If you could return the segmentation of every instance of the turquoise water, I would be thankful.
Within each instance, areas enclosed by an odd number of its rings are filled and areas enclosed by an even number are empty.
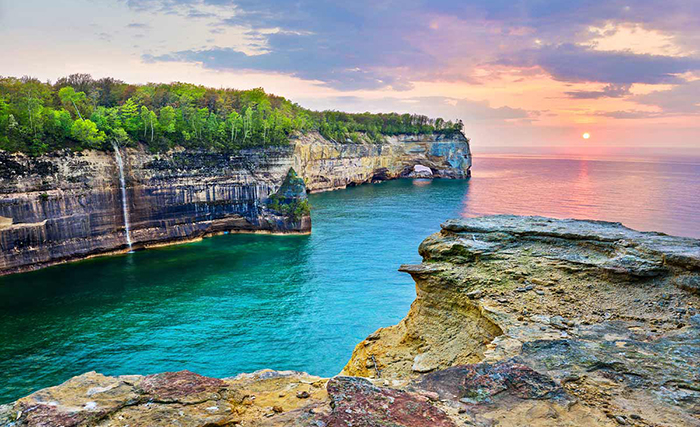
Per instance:
[[[40,388],[55,385],[75,375],[92,370],[111,375],[187,369],[209,376],[223,377],[264,368],[304,370],[318,375],[331,376],[342,369],[356,343],[379,327],[395,324],[406,314],[415,292],[411,277],[397,271],[400,264],[420,262],[417,245],[447,218],[492,213],[514,213],[618,220],[636,228],[700,237],[700,167],[696,164],[537,159],[476,158],[471,181],[396,181],[310,196],[314,228],[311,236],[224,235],[194,243],[58,266],[31,273],[0,278],[0,403],[8,402]]]

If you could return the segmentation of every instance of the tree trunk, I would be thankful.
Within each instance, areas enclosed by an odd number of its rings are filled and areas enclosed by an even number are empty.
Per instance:
[[[73,104],[80,119],[82,120],[82,117],[78,109],[76,104],[75,104],[74,100],[71,99],[72,104]]]

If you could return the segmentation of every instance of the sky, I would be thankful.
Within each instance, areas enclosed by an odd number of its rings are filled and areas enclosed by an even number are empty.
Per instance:
[[[95,78],[110,76],[132,83],[184,81],[215,87],[261,88],[310,108],[365,112],[409,112],[462,120],[476,152],[504,147],[554,147],[558,150],[584,153],[653,150],[677,153],[700,151],[700,0],[355,0],[351,1],[299,0],[0,0],[0,75],[17,77],[28,75],[51,81],[74,72],[91,73]]]

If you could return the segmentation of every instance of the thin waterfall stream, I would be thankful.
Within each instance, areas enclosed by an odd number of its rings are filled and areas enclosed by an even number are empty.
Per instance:
[[[124,221],[125,232],[126,240],[129,250],[133,249],[132,248],[132,244],[130,232],[130,224],[128,208],[126,188],[125,182],[123,160],[118,146],[115,142],[111,142],[115,152],[115,158],[118,166],[119,172],[119,176],[120,186],[122,201],[122,209]]]

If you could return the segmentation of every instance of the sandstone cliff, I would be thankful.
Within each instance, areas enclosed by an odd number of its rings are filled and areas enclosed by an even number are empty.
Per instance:
[[[0,226],[0,273],[20,271],[97,254],[130,249],[129,242],[136,248],[195,238],[208,234],[227,231],[310,232],[310,220],[308,214],[295,218],[270,209],[264,201],[279,190],[292,165],[290,148],[243,151],[236,155],[182,151],[161,155],[152,155],[136,149],[122,150],[125,193],[121,192],[120,173],[113,153],[98,152],[74,153],[66,152],[36,159],[20,155],[3,155],[0,161],[4,174],[0,188],[0,217],[6,218],[6,224]],[[303,187],[297,194],[287,194],[288,201],[305,200],[306,194]]]
[[[700,426],[700,313],[700,240],[633,231],[615,223],[506,216],[447,221],[440,232],[426,239],[420,248],[423,264],[401,267],[416,279],[417,299],[401,324],[377,331],[357,346],[342,376],[326,380],[301,373],[262,371],[221,380],[203,377],[186,371],[145,376],[106,377],[96,373],[85,374],[0,408],[0,424],[10,426],[196,426],[231,425],[254,426],[549,426]]]
[[[305,206],[306,192],[334,189],[409,175],[417,164],[430,169],[436,177],[464,178],[468,176],[471,162],[468,140],[461,134],[448,138],[438,135],[390,137],[385,143],[338,143],[326,140],[315,131],[292,138],[292,144],[286,147],[247,149],[233,155],[216,153],[176,150],[166,154],[155,155],[133,148],[119,150],[120,160],[111,152],[60,153],[34,158],[0,152],[0,274],[22,271],[94,255],[146,247],[197,238],[205,235],[229,231],[285,233],[310,233],[312,222]],[[290,171],[296,171],[300,179],[281,189]],[[124,193],[120,180],[120,172],[124,179]]]
[[[468,139],[461,134],[448,137],[441,135],[403,135],[387,137],[386,142],[381,144],[367,143],[339,143],[326,140],[317,133],[310,133],[298,137],[294,142],[294,168],[305,178],[307,187],[310,192],[327,191],[364,183],[409,176],[417,165],[430,169],[432,177],[445,178],[466,178],[470,176],[471,154]]]

